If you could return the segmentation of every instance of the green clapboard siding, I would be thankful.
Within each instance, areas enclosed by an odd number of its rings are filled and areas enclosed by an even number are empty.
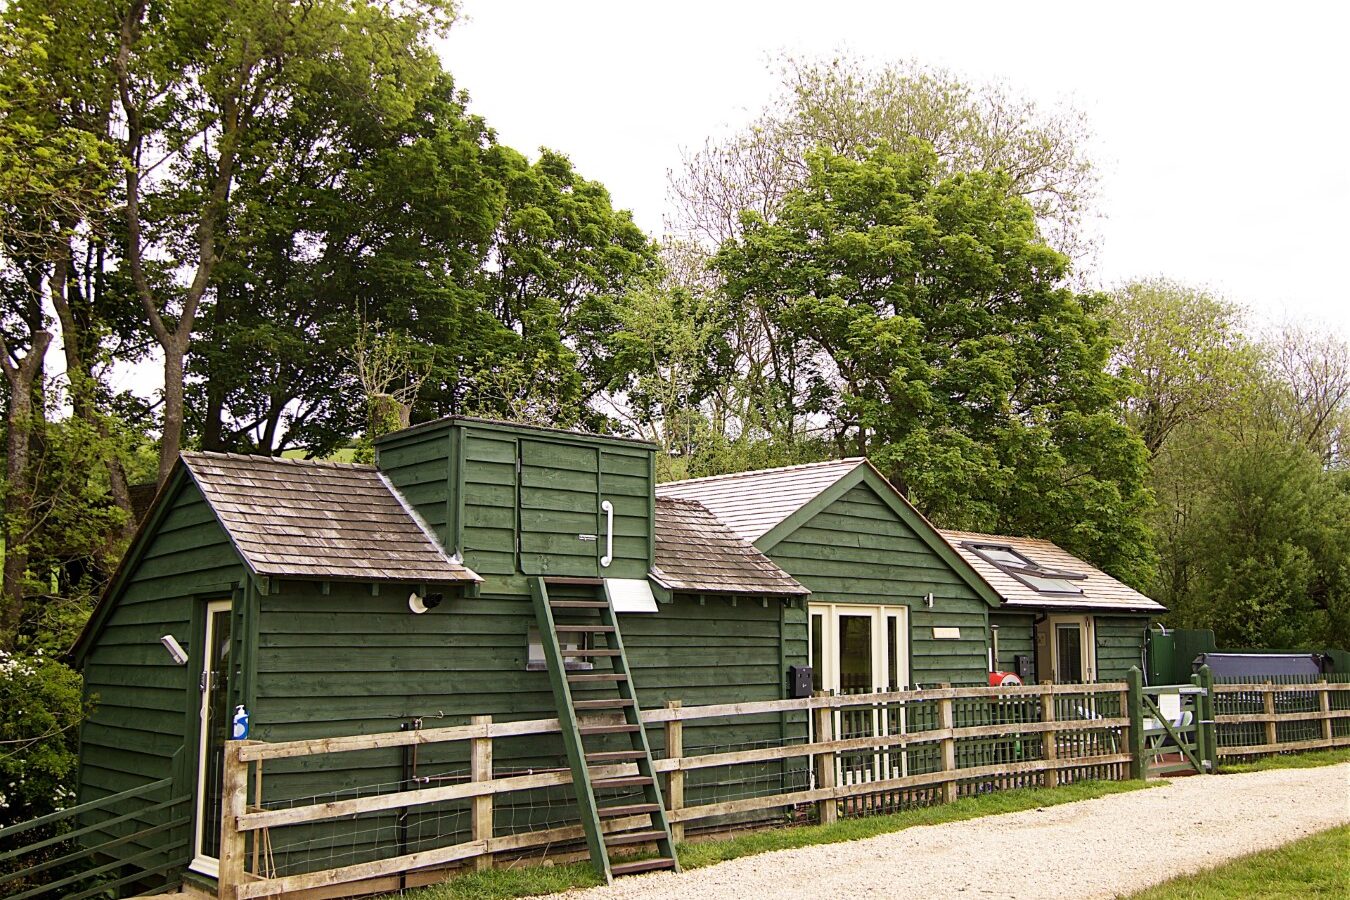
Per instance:
[[[84,662],[85,689],[95,709],[81,727],[79,802],[87,802],[170,776],[175,777],[174,796],[195,792],[190,773],[195,762],[195,716],[198,702],[197,675],[201,670],[200,616],[195,609],[209,599],[230,599],[234,586],[245,579],[246,571],[195,485],[185,476],[118,591],[106,600],[112,608]],[[122,845],[117,852],[126,857],[157,848],[162,862],[186,856],[191,845],[188,830],[181,828]],[[110,827],[107,837],[121,836],[169,820],[162,812]],[[174,665],[159,641],[163,634],[173,634],[192,657],[187,666]],[[99,821],[140,809],[144,802],[133,801],[125,808],[99,813]]]
[[[1142,654],[1148,622],[1147,616],[1117,616],[1111,617],[1098,615],[1095,619],[1098,679],[1102,681],[1124,680],[1132,666],[1143,667]]]
[[[481,593],[528,596],[527,576],[537,574],[646,579],[650,564],[652,541],[652,447],[631,441],[470,420],[452,419],[387,436],[379,441],[379,466],[452,552],[461,552],[466,564],[485,579]],[[600,506],[607,499],[614,507],[613,562],[602,568],[608,519]]]
[[[1035,646],[1034,625],[1035,615],[1030,613],[1013,613],[995,610],[989,613],[990,623],[999,625],[998,639],[999,645],[999,665],[1002,671],[1015,671],[1014,656],[1025,655],[1032,660],[1033,681],[1035,670]]]
[[[986,646],[987,604],[881,499],[870,485],[860,483],[773,546],[767,555],[812,591],[809,602],[902,605],[910,609],[910,686],[941,684],[986,684]],[[934,639],[934,627],[960,627],[961,639]],[[793,646],[801,653],[794,661],[806,663],[805,642]],[[936,597],[933,609],[925,608],[922,598],[930,592]]]
[[[408,611],[405,598],[387,590],[373,597],[368,586],[332,584],[327,595],[316,586],[286,582],[279,593],[258,598],[257,690],[252,705],[253,737],[268,741],[392,731],[419,717],[426,728],[466,723],[471,715],[487,714],[500,721],[555,717],[556,708],[546,671],[527,671],[527,634],[535,619],[530,601],[510,594],[448,599],[432,612],[417,617]],[[625,615],[621,622],[640,700],[649,709],[673,698],[696,704],[783,697],[784,623],[791,612],[798,641],[805,637],[799,610],[785,610],[781,602],[707,600],[706,606],[682,597],[661,606],[658,615]],[[388,790],[404,777],[405,752],[397,749],[267,763],[266,798],[269,803]],[[391,854],[398,838],[396,818],[371,817],[353,838],[351,823],[273,830],[274,851],[283,870],[303,870],[337,840],[344,847],[338,865]],[[498,829],[523,830],[569,817],[571,797],[566,788],[520,795],[498,808]],[[685,746],[773,742],[804,733],[804,722],[773,716],[732,729],[689,726]],[[561,739],[547,735],[496,741],[493,765],[500,772],[566,766]],[[465,837],[468,804],[448,804],[444,809],[418,814],[405,846],[423,849]],[[467,743],[418,747],[416,775],[426,777],[458,777],[468,772]],[[690,800],[716,795],[716,772],[689,782]],[[656,747],[664,745],[660,729],[651,732]]]

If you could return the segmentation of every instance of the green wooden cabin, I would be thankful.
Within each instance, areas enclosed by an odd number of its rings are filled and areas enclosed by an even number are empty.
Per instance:
[[[126,841],[126,857],[182,862],[192,879],[210,880],[217,848],[220,752],[239,706],[249,714],[252,738],[273,741],[459,724],[478,714],[504,720],[558,715],[531,593],[533,579],[550,578],[554,595],[582,597],[598,583],[615,602],[640,703],[648,709],[676,699],[689,706],[787,697],[789,666],[812,665],[816,689],[853,692],[986,682],[991,662],[991,624],[999,624],[1001,662],[1022,635],[1034,635],[1036,611],[1012,608],[985,573],[919,514],[862,458],[655,486],[653,446],[639,441],[452,417],[382,437],[374,466],[187,452],[162,490],[75,650],[95,710],[82,728],[80,801],[90,801],[168,777],[175,795],[193,798],[186,821],[165,810],[139,808],[104,812],[110,836],[156,827],[152,837]],[[468,767],[466,746],[433,745],[268,762],[265,805],[339,798],[464,777]],[[344,865],[464,840],[471,819],[467,803],[274,832],[272,851],[280,874]],[[686,753],[798,740],[806,735],[805,717],[774,716],[686,727]],[[716,769],[689,776],[688,802],[805,787],[805,766],[776,764],[722,786]],[[570,790],[550,788],[495,805],[500,835],[571,821],[577,813]],[[553,736],[503,740],[493,750],[497,772],[568,765],[562,740]],[[1113,612],[1096,620],[1099,641],[1136,615]]]
[[[532,575],[604,579],[626,584],[642,609],[620,617],[642,706],[678,699],[688,704],[781,698],[787,665],[803,655],[801,622],[807,590],[695,504],[654,500],[652,446],[647,443],[467,419],[449,419],[408,429],[380,441],[376,467],[187,452],[160,494],[75,651],[96,708],[82,729],[80,800],[87,801],[169,777],[176,795],[193,796],[191,822],[175,824],[166,811],[108,810],[106,819],[137,812],[136,818],[106,826],[113,834],[162,825],[152,838],[127,842],[125,856],[182,861],[193,879],[211,879],[217,847],[220,750],[238,706],[248,710],[252,738],[270,741],[458,724],[483,713],[502,720],[557,716],[529,592]],[[356,795],[422,779],[455,778],[467,770],[466,748],[435,745],[411,757],[400,748],[268,764],[265,799],[269,804]],[[452,804],[405,818],[371,816],[343,836],[332,825],[276,832],[273,851],[282,874],[362,861],[461,840],[469,823],[467,804]],[[570,792],[554,789],[497,808],[498,832],[528,830],[573,817]],[[495,750],[497,771],[567,765],[559,739],[503,740]],[[796,724],[777,717],[737,728],[686,729],[686,745],[782,740]],[[691,779],[691,802],[702,787]]]

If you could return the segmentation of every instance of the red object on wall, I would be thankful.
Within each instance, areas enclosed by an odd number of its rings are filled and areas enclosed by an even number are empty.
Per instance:
[[[1022,680],[1017,674],[1010,672],[991,672],[989,675],[989,682],[990,686],[1018,686],[1023,684]]]

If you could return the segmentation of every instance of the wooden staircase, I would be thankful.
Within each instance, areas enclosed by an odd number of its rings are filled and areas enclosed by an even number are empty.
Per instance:
[[[609,883],[616,876],[659,870],[680,871],[663,802],[618,624],[601,579],[538,576],[530,581],[542,647],[556,701],[581,819],[590,855],[597,872]],[[659,854],[656,858],[615,862],[610,855],[613,850],[654,843]],[[593,663],[590,670],[567,669],[568,659]],[[550,598],[549,587],[568,597]],[[584,699],[575,699],[573,689],[583,692]],[[601,670],[607,660],[609,671]]]

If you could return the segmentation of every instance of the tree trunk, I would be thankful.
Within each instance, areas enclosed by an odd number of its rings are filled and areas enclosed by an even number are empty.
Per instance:
[[[42,373],[42,362],[52,335],[42,330],[33,335],[31,348],[25,357],[16,363],[10,359],[7,347],[0,347],[4,372],[10,388],[10,401],[6,419],[8,433],[7,442],[6,476],[3,583],[0,587],[0,650],[14,648],[23,608],[24,588],[28,564],[27,543],[31,527],[34,490],[29,462],[33,423],[33,404],[35,381]]]
[[[167,343],[164,349],[164,402],[163,425],[157,482],[161,487],[165,484],[180,454],[184,419],[184,374],[186,349],[183,345],[187,342],[176,340]]]

